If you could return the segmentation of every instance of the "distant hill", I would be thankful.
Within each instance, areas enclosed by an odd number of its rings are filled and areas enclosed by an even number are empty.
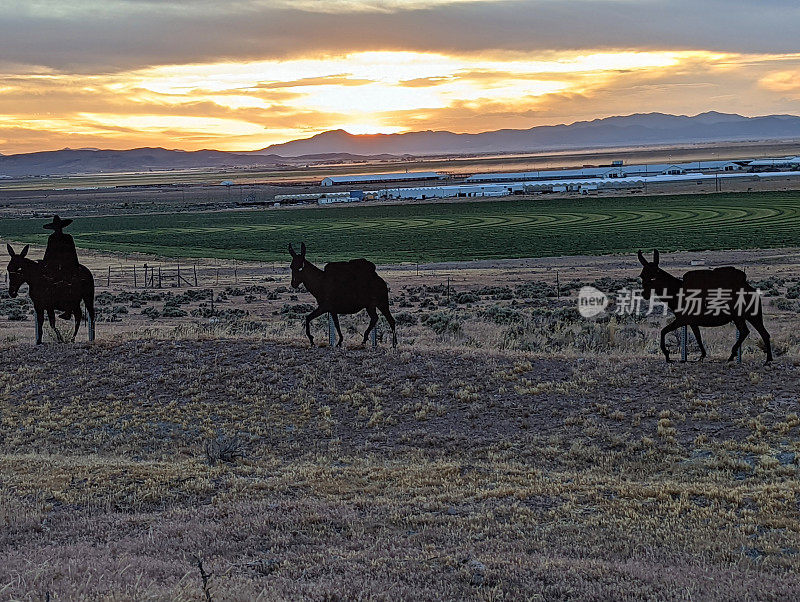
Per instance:
[[[800,117],[788,115],[752,117],[714,112],[708,112],[693,116],[679,116],[660,113],[638,114],[577,122],[569,125],[541,126],[525,129],[506,129],[475,134],[458,134],[446,131],[427,131],[399,134],[353,135],[343,130],[327,131],[310,138],[269,146],[258,153],[274,153],[286,157],[312,153],[343,152],[365,155],[381,153],[424,155],[484,153],[514,151],[533,151],[666,144],[800,138]]]
[[[0,154],[0,177],[48,176],[124,172],[158,171],[188,169],[239,167],[275,166],[364,160],[373,158],[344,153],[315,153],[309,156],[283,157],[273,154],[233,153],[213,150],[187,151],[158,148],[140,148],[129,150],[66,149],[4,156]],[[381,158],[394,158],[391,154]]]
[[[754,140],[758,141],[800,138],[800,117],[789,115],[752,117],[714,112],[708,112],[693,116],[679,116],[660,113],[638,114],[577,122],[569,125],[541,126],[525,129],[506,129],[475,134],[458,134],[446,131],[428,131],[382,135],[353,135],[343,130],[327,131],[309,138],[273,145],[261,150],[235,153],[213,150],[187,151],[158,148],[140,148],[127,150],[72,149],[0,156],[0,178],[34,176],[175,170],[180,169],[271,166],[344,162],[372,159],[389,159],[403,156],[469,154],[521,151],[548,151],[552,150]]]

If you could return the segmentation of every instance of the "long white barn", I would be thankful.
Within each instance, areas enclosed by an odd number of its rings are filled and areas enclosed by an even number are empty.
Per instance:
[[[744,162],[722,161],[697,161],[699,162],[626,165],[620,165],[608,167],[585,168],[568,170],[549,170],[522,172],[490,173],[476,174],[467,178],[466,182],[492,182],[521,181],[594,178],[600,179],[609,178],[621,178],[639,176],[647,177],[659,175],[679,175],[692,172],[702,173],[709,172],[725,172],[742,171]]]
[[[389,199],[412,199],[421,200],[433,198],[478,197],[509,196],[516,193],[533,192],[556,192],[569,190],[578,191],[617,188],[617,189],[639,187],[647,183],[671,183],[683,181],[698,181],[715,179],[750,178],[763,178],[789,176],[800,177],[800,172],[790,171],[752,173],[739,171],[740,172],[663,174],[642,176],[599,178],[595,177],[518,181],[514,182],[414,187],[389,189],[378,191],[378,197]]]
[[[796,156],[797,157],[769,158],[758,159],[749,163],[748,167],[761,169],[766,168],[783,168],[796,169],[800,167],[800,156]]]
[[[424,180],[436,180],[443,177],[437,172],[405,172],[403,173],[369,174],[357,175],[332,176],[326,177],[320,182],[323,187],[338,185],[376,183],[399,181]]]

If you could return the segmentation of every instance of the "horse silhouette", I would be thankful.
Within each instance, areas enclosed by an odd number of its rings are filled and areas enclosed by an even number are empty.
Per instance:
[[[292,275],[291,286],[298,289],[302,283],[316,300],[319,306],[306,317],[306,333],[313,348],[315,342],[310,331],[310,321],[325,313],[330,313],[338,334],[337,346],[342,346],[343,337],[338,320],[338,314],[355,314],[365,308],[370,317],[370,323],[364,334],[362,344],[366,344],[369,334],[379,320],[376,309],[381,311],[390,325],[393,337],[393,347],[397,346],[395,321],[389,310],[388,287],[385,281],[377,275],[375,265],[365,259],[356,259],[346,262],[333,262],[326,264],[325,269],[320,269],[306,259],[306,243],[302,243],[299,255],[289,243],[289,251],[292,257],[291,265]]]
[[[733,361],[749,332],[747,322],[751,323],[762,337],[766,355],[766,363],[773,360],[769,334],[763,324],[763,314],[759,292],[748,283],[744,271],[731,267],[687,271],[682,279],[674,276],[659,267],[659,251],[654,249],[653,262],[648,262],[640,250],[637,255],[643,267],[640,275],[643,286],[642,296],[649,300],[653,294],[664,299],[667,305],[674,313],[675,319],[661,330],[660,347],[665,356],[667,362],[671,361],[665,342],[666,334],[684,326],[690,327],[700,348],[701,360],[707,356],[701,337],[700,327],[718,327],[734,322],[739,334],[727,361]]]
[[[55,311],[70,312],[75,320],[74,338],[77,334],[82,318],[80,306],[82,300],[87,311],[88,321],[89,341],[95,341],[94,280],[90,271],[84,265],[79,265],[77,271],[65,280],[58,280],[50,274],[42,263],[26,258],[30,245],[25,246],[18,255],[10,245],[6,246],[11,259],[7,268],[9,276],[9,296],[15,299],[22,284],[29,284],[29,296],[33,302],[36,315],[36,344],[42,344],[42,330],[45,312],[47,312],[49,322],[59,340],[63,342],[63,338],[55,326]]]

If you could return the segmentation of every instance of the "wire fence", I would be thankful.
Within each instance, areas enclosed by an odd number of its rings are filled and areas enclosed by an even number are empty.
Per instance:
[[[271,264],[259,265],[247,264],[243,265],[237,264],[171,263],[155,263],[143,262],[128,264],[110,264],[101,270],[94,269],[96,287],[109,289],[128,288],[139,288],[152,289],[206,287],[224,285],[238,285],[255,284],[287,276],[289,272],[288,267]]]

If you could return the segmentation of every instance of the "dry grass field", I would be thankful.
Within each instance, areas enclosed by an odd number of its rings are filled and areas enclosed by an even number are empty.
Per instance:
[[[764,367],[763,353],[751,336],[741,364],[722,362],[733,340],[733,327],[707,330],[710,358],[705,363],[664,364],[654,338],[663,317],[611,317],[588,321],[575,313],[575,287],[591,283],[608,292],[636,283],[638,262],[628,255],[427,265],[383,267],[399,322],[399,349],[355,347],[366,322],[364,315],[343,321],[348,347],[307,349],[300,318],[312,300],[306,292],[290,290],[285,268],[238,263],[235,282],[229,266],[200,263],[198,288],[143,289],[98,278],[98,342],[89,346],[82,330],[77,343],[31,346],[33,327],[26,303],[0,298],[0,598],[19,600],[289,600],[402,599],[425,600],[794,599],[800,594],[800,403],[800,279],[794,272],[796,250],[669,254],[661,263],[680,274],[694,260],[741,265],[765,293],[766,323],[773,336],[777,361]],[[98,274],[126,258],[96,254],[87,260]],[[317,340],[325,340],[325,321],[318,320]]]

